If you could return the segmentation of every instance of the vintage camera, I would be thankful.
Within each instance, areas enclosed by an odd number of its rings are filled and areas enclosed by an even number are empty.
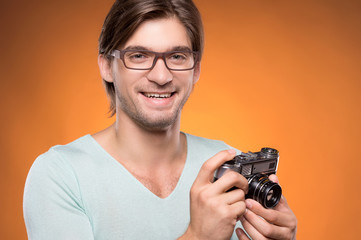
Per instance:
[[[273,182],[267,177],[271,174],[275,174],[277,169],[279,156],[278,150],[271,148],[262,148],[260,152],[254,152],[242,153],[231,160],[226,162],[216,170],[214,177],[214,181],[218,180],[222,176],[228,171],[235,171],[243,175],[248,180],[249,186],[249,190],[245,197],[253,199],[259,202],[266,208],[272,208],[276,206],[280,200],[282,194],[282,190],[279,184]]]

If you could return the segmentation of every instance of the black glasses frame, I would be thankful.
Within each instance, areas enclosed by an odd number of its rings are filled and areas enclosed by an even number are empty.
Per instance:
[[[109,55],[122,60],[125,67],[129,69],[136,70],[149,70],[153,69],[157,62],[159,58],[163,59],[164,63],[168,70],[177,71],[185,71],[194,69],[198,61],[198,52],[194,51],[175,51],[161,52],[157,52],[146,50],[132,50],[130,49],[126,50],[122,50],[114,49]],[[154,59],[151,67],[147,68],[138,68],[128,67],[125,62],[124,58],[124,54],[128,52],[141,52],[154,54]],[[176,69],[172,68],[167,65],[166,57],[173,54],[174,53],[192,53],[194,58],[194,63],[192,67],[184,69]]]

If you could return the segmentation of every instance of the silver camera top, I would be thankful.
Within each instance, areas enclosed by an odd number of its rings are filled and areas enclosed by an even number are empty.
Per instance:
[[[245,177],[248,178],[256,174],[264,174],[268,175],[276,173],[278,165],[279,154],[278,150],[271,148],[263,148],[258,152],[254,152],[242,153],[238,155],[233,159],[224,163],[220,168],[216,171],[215,176],[217,179],[226,173],[227,171],[232,170],[237,172],[241,174]]]

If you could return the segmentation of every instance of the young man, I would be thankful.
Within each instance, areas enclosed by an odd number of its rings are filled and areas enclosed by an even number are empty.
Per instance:
[[[24,215],[29,238],[34,239],[226,239],[234,238],[249,239],[240,227],[240,220],[244,228],[253,239],[294,239],[296,230],[296,219],[283,197],[275,209],[265,209],[258,203],[244,197],[248,187],[247,180],[239,173],[229,172],[213,183],[213,174],[218,167],[235,156],[237,152],[222,142],[197,137],[180,132],[180,113],[200,75],[200,63],[203,47],[203,29],[198,11],[191,0],[120,0],[115,2],[105,21],[99,41],[99,68],[111,101],[111,109],[117,118],[113,125],[94,135],[87,135],[65,146],[55,146],[36,160],[29,173],[24,194]],[[236,190],[226,191],[235,186]]]

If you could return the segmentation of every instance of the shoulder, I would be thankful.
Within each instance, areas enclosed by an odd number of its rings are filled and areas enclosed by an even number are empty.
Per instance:
[[[240,152],[240,151],[232,147],[224,142],[224,141],[212,139],[196,136],[186,133],[185,132],[186,137],[187,135],[188,147],[196,148],[197,150],[216,151],[220,151],[228,149],[234,149]]]
[[[78,162],[83,161],[91,155],[88,149],[92,149],[91,137],[90,135],[86,135],[68,144],[64,145],[57,145],[52,147],[46,152],[38,156],[34,162],[29,172],[29,176],[34,176],[55,175],[63,174],[68,175],[72,175],[74,167]]]
[[[52,153],[52,154],[65,157],[70,156],[71,156],[76,159],[80,156],[88,155],[88,154],[96,149],[96,145],[94,140],[90,135],[86,135],[84,136],[79,138],[65,145],[57,145],[49,149],[48,153]]]
[[[78,168],[74,168],[74,161],[77,161],[78,157],[82,153],[86,152],[85,148],[83,147],[84,141],[88,141],[85,136],[73,142],[66,145],[58,145],[51,148],[46,152],[37,157],[30,169],[26,179],[24,194],[24,206],[31,207],[32,205],[40,202],[44,205],[44,201],[54,201],[63,204],[61,201],[70,202],[76,205],[79,203],[81,198],[79,189],[78,174]],[[68,157],[73,154],[73,157]]]

